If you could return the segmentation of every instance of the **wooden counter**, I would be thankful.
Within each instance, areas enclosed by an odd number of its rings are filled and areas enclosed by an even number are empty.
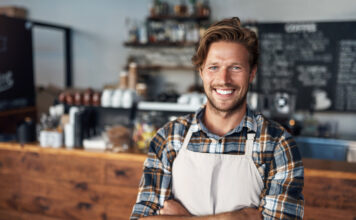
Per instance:
[[[22,147],[17,144],[0,143],[0,220],[23,219],[55,220],[66,219],[99,219],[103,220],[110,219],[116,220],[121,219],[128,219],[135,201],[145,155],[102,152],[90,152],[82,150],[76,150],[45,148],[41,148],[35,145],[26,145]],[[305,219],[356,219],[356,163],[351,163],[305,159],[305,183],[304,194],[306,202],[305,211]]]

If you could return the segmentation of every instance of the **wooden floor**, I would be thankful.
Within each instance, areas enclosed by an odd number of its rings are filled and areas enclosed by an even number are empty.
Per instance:
[[[79,150],[47,149],[31,146],[21,147],[17,145],[0,143],[0,220],[24,219],[41,220],[87,219],[113,220],[128,219],[136,199],[138,185],[142,172],[142,167],[145,155],[84,152]],[[305,211],[305,219],[356,219],[356,164],[310,160],[305,160],[305,183],[304,194],[306,202]]]

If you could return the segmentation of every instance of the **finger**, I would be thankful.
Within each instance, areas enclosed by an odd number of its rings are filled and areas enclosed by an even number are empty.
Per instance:
[[[165,215],[166,213],[165,209],[163,208],[159,210],[159,215]]]

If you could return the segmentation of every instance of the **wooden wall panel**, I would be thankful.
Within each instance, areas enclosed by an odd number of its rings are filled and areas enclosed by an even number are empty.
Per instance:
[[[69,220],[74,219],[78,220],[85,219],[115,220],[128,219],[130,215],[137,196],[138,186],[142,173],[144,157],[132,155],[103,153],[99,154],[73,150],[32,148],[2,149],[0,144],[0,219],[13,220],[23,219],[48,220]],[[304,193],[306,202],[305,211],[305,219],[356,219],[356,173],[351,171],[341,172],[332,170],[325,175],[317,169],[312,170],[306,170]],[[348,169],[354,167],[347,163]]]
[[[18,201],[21,211],[26,213],[39,214],[54,217],[66,219],[86,219],[101,220],[103,215],[105,215],[105,207],[100,204],[95,204],[78,200],[80,199],[74,200],[66,199],[64,200],[48,197],[39,196],[23,193]]]
[[[34,214],[23,212],[21,215],[21,219],[24,220],[67,220],[63,218],[58,218],[44,215],[40,214]]]
[[[121,186],[137,187],[138,188],[143,168],[143,163],[127,161],[121,161],[109,160],[106,165],[105,172],[106,176],[105,181],[106,184],[111,184]]]
[[[135,203],[138,190],[138,187],[120,187],[112,185],[96,184],[83,182],[65,181],[60,181],[48,179],[34,179],[27,176],[22,177],[23,182],[22,182],[20,191],[30,195],[34,195],[64,200],[77,200],[88,203],[110,205],[108,204],[123,205],[127,203],[131,205]]]
[[[19,197],[20,180],[21,179],[19,175],[14,173],[15,174],[1,174],[0,172],[0,209],[6,209],[15,210],[15,211],[19,209],[15,202]]]
[[[21,174],[24,174],[32,176],[34,178],[55,178],[58,174],[54,172],[54,168],[56,163],[56,156],[54,155],[46,154],[42,154],[38,152],[24,152],[21,157],[21,161],[19,165],[21,169]]]
[[[307,220],[355,220],[356,216],[355,212],[356,211],[331,208],[323,208],[317,207],[305,206],[304,215],[304,219]]]
[[[127,204],[132,205],[135,203],[137,195],[138,189],[137,187],[120,187],[108,185],[103,186],[99,185],[93,185],[92,188],[94,190],[100,195],[101,201],[103,203],[106,205],[111,205],[113,204],[118,206]]]
[[[58,153],[53,149],[37,149],[33,151],[20,148],[19,150],[5,150],[1,149],[0,160],[0,204],[1,216],[8,220],[15,219],[37,219],[50,220],[73,219],[128,219],[137,195],[139,181],[142,174],[142,160],[127,160],[131,157],[126,156],[124,161],[104,158],[102,155],[98,157],[64,153],[65,150],[58,149]]]
[[[21,212],[14,211],[6,209],[7,210],[4,210],[0,209],[0,220],[20,220],[24,219],[20,216],[22,215]]]
[[[20,165],[22,152],[20,151],[11,151],[0,149],[0,173],[10,173],[19,172],[21,169]]]
[[[316,207],[333,208],[349,210],[355,210],[356,214],[356,180],[351,179],[339,179],[333,178],[315,177],[311,177],[305,176],[305,185],[303,193],[304,193],[306,202],[304,203],[309,206]]]
[[[37,152],[26,152],[22,157],[21,162],[22,170],[26,172],[26,174],[35,177],[56,179],[74,181],[84,182],[103,183],[104,179],[104,162],[102,159],[90,158],[84,158],[76,156],[65,155],[59,154],[60,155],[52,154],[45,154]]]
[[[109,200],[113,202],[107,203],[107,209],[108,219],[128,219],[131,214],[132,208],[136,201],[138,189],[137,187],[124,187],[116,188],[118,187],[113,187],[108,193],[106,197]]]
[[[50,179],[36,179],[26,175],[22,177],[21,192],[26,192],[27,194],[53,198],[57,199],[68,200],[78,200],[89,203],[93,202],[98,203],[101,199],[102,195],[97,192],[92,190],[91,184],[85,182],[65,181],[61,181]]]
[[[105,164],[105,160],[97,158],[91,158],[75,156],[67,155],[53,155],[57,158],[55,160],[56,162],[54,172],[57,174],[57,178],[62,180],[75,181],[93,183],[104,183],[104,177],[105,175],[104,170]]]
[[[0,208],[0,220],[67,220],[62,218],[57,218],[44,215],[40,214],[34,214],[22,212],[7,210],[1,210]]]

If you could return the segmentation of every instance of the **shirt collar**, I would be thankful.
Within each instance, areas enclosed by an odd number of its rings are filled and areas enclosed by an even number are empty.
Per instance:
[[[257,123],[256,119],[255,114],[250,108],[247,104],[247,108],[246,113],[241,123],[232,130],[225,135],[225,136],[229,135],[233,133],[237,133],[241,132],[243,128],[247,128],[247,133],[251,132],[256,133],[257,131]],[[195,113],[192,121],[191,128],[193,133],[198,131],[202,131],[206,133],[208,136],[217,137],[219,137],[217,135],[213,134],[210,132],[208,130],[202,122],[202,118],[206,107],[206,105],[202,105]]]

